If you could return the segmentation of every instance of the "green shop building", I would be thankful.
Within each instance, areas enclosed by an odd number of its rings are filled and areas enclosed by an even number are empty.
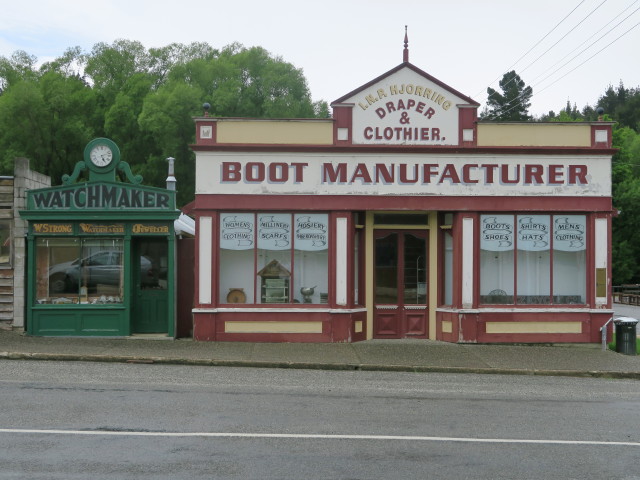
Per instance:
[[[162,334],[175,337],[175,243],[174,222],[181,212],[176,207],[174,190],[143,186],[141,176],[132,174],[129,164],[121,160],[118,146],[109,139],[97,138],[88,143],[84,152],[84,160],[77,163],[72,174],[63,176],[63,185],[27,191],[27,208],[19,214],[28,221],[27,248],[26,330],[30,335],[53,336],[127,336],[137,334]],[[89,181],[77,181],[85,170],[89,175]],[[128,181],[119,181],[120,175]]]

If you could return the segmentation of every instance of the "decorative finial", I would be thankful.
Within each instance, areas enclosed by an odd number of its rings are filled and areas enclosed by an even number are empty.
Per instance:
[[[408,41],[407,25],[405,25],[405,33],[404,42],[403,61],[405,63],[409,62],[409,58]]]

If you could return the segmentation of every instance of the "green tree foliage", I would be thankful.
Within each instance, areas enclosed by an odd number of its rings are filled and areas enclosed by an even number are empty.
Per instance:
[[[617,88],[610,85],[607,89],[604,95],[600,97],[597,103],[597,107],[602,107],[606,113],[616,119],[620,126],[633,128],[636,131],[640,131],[640,88],[626,89],[621,81]]]
[[[487,88],[488,97],[486,110],[481,113],[481,119],[500,121],[526,121],[531,119],[527,111],[531,105],[530,100],[533,94],[532,87],[526,85],[524,81],[513,70],[505,73],[499,83],[502,94],[492,88]]]
[[[11,86],[23,80],[32,80],[36,78],[35,67],[37,60],[36,56],[32,56],[23,51],[16,51],[10,58],[0,57],[0,95]]]
[[[83,53],[79,47],[70,48],[60,57],[37,68],[37,59],[22,51],[15,52],[10,58],[0,57],[0,174],[12,174],[14,157],[28,157],[35,169],[52,177],[55,185],[81,159],[84,146],[92,138],[103,136],[111,138],[119,145],[123,159],[131,165],[135,174],[143,174],[145,185],[165,186],[168,156],[176,158],[176,174],[178,181],[178,203],[182,205],[191,201],[194,194],[195,156],[188,146],[194,142],[195,129],[192,116],[202,115],[202,103],[212,104],[211,114],[223,117],[269,117],[274,118],[329,117],[329,108],[325,101],[313,103],[302,70],[258,47],[246,48],[236,43],[218,50],[205,43],[177,44],[147,50],[139,41],[117,40],[111,44],[97,43],[90,53]]]
[[[613,204],[618,213],[613,219],[612,228],[613,278],[615,284],[640,283],[640,239],[638,233],[640,229],[640,133],[628,127],[623,127],[614,129],[613,145],[619,149],[613,159],[612,171],[613,189]]]
[[[82,81],[76,77],[67,77],[55,72],[47,72],[35,80],[26,80],[15,83],[0,96],[0,151],[3,155],[0,159],[0,167],[6,175],[13,172],[13,161],[15,157],[22,156],[32,159],[33,168],[52,177],[55,182],[59,182],[63,174],[71,171],[78,159],[78,151],[82,155],[83,147],[91,137],[92,131],[86,120],[86,112],[90,112],[95,106],[93,91]]]
[[[615,215],[612,222],[612,259],[613,281],[616,285],[628,283],[640,283],[640,208],[640,88],[626,88],[621,81],[617,88],[609,85],[593,107],[587,105],[580,111],[569,101],[557,116],[553,111],[538,120],[545,121],[558,121],[569,122],[598,120],[597,107],[604,109],[603,121],[614,121],[613,130],[612,145],[617,151],[612,160],[612,193]]]

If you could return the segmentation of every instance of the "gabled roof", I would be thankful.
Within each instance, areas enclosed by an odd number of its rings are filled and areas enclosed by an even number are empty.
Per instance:
[[[399,71],[406,68],[412,70],[419,75],[438,85],[443,89],[466,101],[471,105],[475,106],[479,106],[480,104],[469,97],[461,93],[420,69],[409,62],[403,62],[394,68],[367,83],[343,96],[332,102],[331,105],[339,104],[367,89]]]

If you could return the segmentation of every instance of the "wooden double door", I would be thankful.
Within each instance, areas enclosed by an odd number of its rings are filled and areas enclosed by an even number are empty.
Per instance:
[[[373,338],[428,338],[428,287],[428,232],[417,230],[375,230],[374,237],[374,329]]]

